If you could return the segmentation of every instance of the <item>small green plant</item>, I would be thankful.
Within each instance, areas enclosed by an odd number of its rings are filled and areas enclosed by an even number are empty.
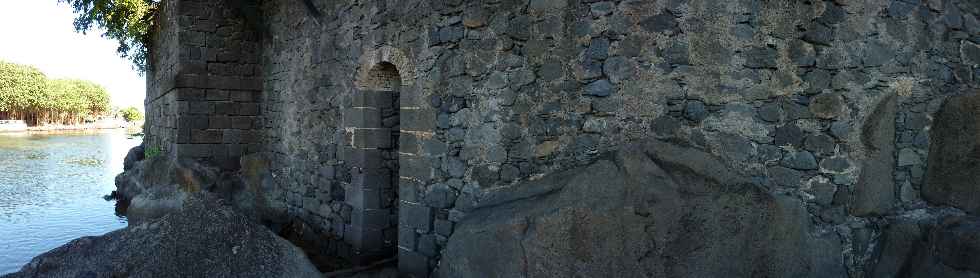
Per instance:
[[[147,147],[144,151],[144,155],[145,159],[148,159],[156,157],[162,154],[162,152],[159,148],[155,146]]]

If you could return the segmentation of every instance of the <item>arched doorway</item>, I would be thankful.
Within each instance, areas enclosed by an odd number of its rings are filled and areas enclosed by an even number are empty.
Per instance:
[[[350,227],[343,237],[353,248],[352,261],[356,264],[365,264],[373,261],[396,256],[397,239],[399,159],[400,107],[401,76],[395,65],[387,62],[381,62],[372,66],[367,75],[362,77],[360,81],[362,85],[355,94],[350,108],[345,111],[345,128],[351,149],[351,184],[346,193],[346,202],[352,207]]]

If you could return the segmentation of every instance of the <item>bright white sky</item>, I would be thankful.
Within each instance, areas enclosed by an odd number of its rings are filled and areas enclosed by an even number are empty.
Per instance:
[[[74,32],[72,9],[66,4],[53,0],[0,0],[0,60],[36,66],[50,78],[75,78],[93,81],[107,88],[111,96],[113,105],[121,107],[136,106],[142,110],[145,93],[145,79],[134,70],[129,60],[119,57],[115,51],[118,45],[116,41],[101,37],[103,30],[93,30],[84,35]]]

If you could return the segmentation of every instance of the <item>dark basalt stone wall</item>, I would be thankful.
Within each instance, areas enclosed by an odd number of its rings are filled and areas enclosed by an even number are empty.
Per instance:
[[[303,221],[323,235],[323,252],[357,259],[397,253],[402,270],[421,278],[444,262],[443,250],[459,222],[496,192],[514,190],[530,195],[546,192],[521,186],[542,176],[591,164],[627,143],[653,139],[680,142],[714,156],[762,190],[801,202],[814,230],[833,231],[843,247],[839,258],[851,277],[865,276],[876,260],[882,229],[896,216],[936,219],[947,212],[920,197],[930,153],[929,135],[936,113],[945,98],[980,88],[980,5],[973,1],[687,1],[497,0],[317,1],[166,1],[156,45],[149,92],[148,103],[148,141],[181,156],[195,156],[234,166],[241,153],[260,152],[268,159],[269,183],[292,217]],[[370,113],[386,95],[376,92],[398,92],[396,111]],[[394,70],[381,79],[372,68],[393,66]],[[379,84],[398,84],[379,91]]]

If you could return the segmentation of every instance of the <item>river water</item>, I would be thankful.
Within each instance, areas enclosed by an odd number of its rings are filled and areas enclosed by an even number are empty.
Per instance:
[[[122,171],[124,157],[129,149],[140,144],[140,138],[129,138],[122,130],[97,132],[45,134],[0,134],[0,275],[18,270],[32,258],[78,237],[100,235],[126,226],[126,219],[115,215],[114,201],[107,201],[102,197],[114,190],[114,177]]]

